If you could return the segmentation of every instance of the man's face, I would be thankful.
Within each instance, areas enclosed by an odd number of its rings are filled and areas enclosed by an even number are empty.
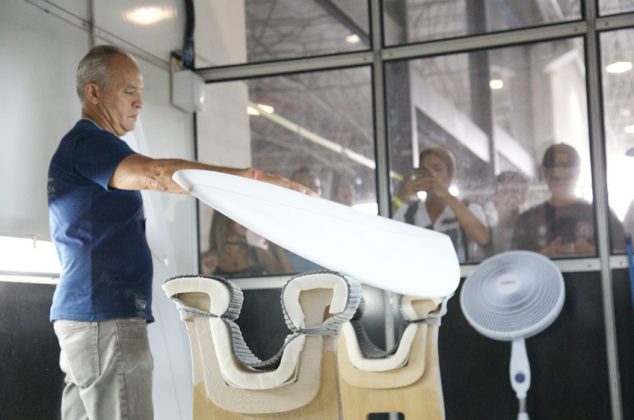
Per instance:
[[[551,168],[544,168],[544,174],[546,182],[553,197],[558,198],[567,198],[573,195],[579,173],[579,166],[570,166],[569,158],[567,154],[563,152],[556,152],[554,156],[554,166]]]
[[[97,105],[100,113],[116,135],[121,136],[133,130],[140,110],[143,105],[141,94],[143,87],[143,81],[141,73],[133,60],[126,56],[118,55],[110,58],[108,74],[106,81],[106,89],[100,91],[99,103]]]
[[[433,173],[434,177],[439,180],[442,184],[448,188],[451,184],[453,180],[453,175],[443,160],[433,153],[430,153],[425,155],[420,163],[420,167],[425,169],[427,171]]]

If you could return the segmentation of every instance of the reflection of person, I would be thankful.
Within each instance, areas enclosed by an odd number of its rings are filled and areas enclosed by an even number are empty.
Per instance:
[[[511,249],[511,244],[514,228],[517,220],[522,211],[522,206],[525,204],[528,187],[528,178],[519,172],[513,171],[504,171],[496,176],[496,189],[490,201],[484,205],[485,213],[494,215],[494,222],[490,222],[492,239],[491,243],[493,253],[499,253]]]
[[[236,277],[244,277],[286,273],[290,272],[292,268],[283,250],[274,244],[269,243],[269,249],[265,249],[251,245],[247,241],[247,229],[221,213],[215,211],[209,236],[209,250],[202,255],[202,273]]]
[[[296,170],[295,170],[291,176],[291,180],[299,184],[304,185],[321,196],[322,190],[322,184],[320,179],[316,172],[305,166],[303,166]],[[287,257],[291,264],[293,273],[301,273],[323,270],[323,267],[292,252],[287,250]]]
[[[395,200],[395,208],[394,219],[441,232],[450,236],[455,247],[459,260],[463,262],[469,259],[469,253],[476,248],[471,245],[483,246],[487,245],[490,239],[490,233],[485,223],[486,218],[481,207],[475,203],[466,204],[449,192],[449,188],[456,175],[456,162],[452,153],[448,150],[441,147],[430,147],[420,152],[420,166],[405,180],[402,190]],[[423,202],[415,198],[418,191],[426,191],[426,197]]]
[[[625,232],[632,236],[634,236],[634,201],[632,202],[631,202],[625,215],[623,225]],[[619,247],[621,246],[620,244]]]
[[[625,232],[634,237],[634,201],[632,201],[629,206],[624,218],[623,224]],[[626,153],[627,156],[634,156],[634,148],[630,148]],[[622,244],[620,244],[616,247],[621,248]]]
[[[302,166],[293,172],[290,179],[298,184],[304,185],[305,186],[316,193],[319,196],[321,196],[322,190],[322,184],[321,180],[317,174],[312,170],[306,166]]]
[[[575,255],[579,256],[596,254],[593,205],[575,196],[574,191],[578,179],[580,162],[579,154],[571,145],[560,143],[549,147],[544,154],[542,161],[542,169],[551,197],[545,202],[528,210],[520,215],[515,226],[513,237],[513,248],[532,250],[548,256],[556,256]],[[623,227],[614,214],[610,212],[611,223],[616,223],[618,233],[623,241]]]
[[[152,260],[145,234],[145,221],[140,190],[149,190],[185,193],[171,178],[176,170],[188,168],[210,170],[257,178],[306,192],[305,188],[286,180],[251,169],[232,169],[173,159],[154,159],[134,153],[119,137],[133,130],[143,104],[141,96],[143,81],[139,68],[131,57],[116,47],[103,45],[94,48],[80,61],[77,71],[77,89],[82,105],[82,118],[63,138],[50,163],[48,178],[49,224],[62,268],[61,277],[54,294],[50,315],[61,348],[60,361],[66,384],[62,399],[62,418],[152,419],[153,415],[151,388],[153,363],[147,335],[147,323],[153,321],[151,305]]]
[[[335,193],[333,199],[333,201],[349,206],[354,205],[356,200],[356,192],[353,184],[348,182],[338,184],[335,188]]]

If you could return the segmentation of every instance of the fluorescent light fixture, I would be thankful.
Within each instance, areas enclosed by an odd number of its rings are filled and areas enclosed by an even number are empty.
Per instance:
[[[59,274],[61,269],[53,243],[48,241],[38,240],[32,237],[0,236],[0,254],[2,257],[0,260],[0,271],[6,273],[20,274],[22,273],[27,274],[42,273]]]
[[[498,90],[503,88],[504,84],[502,80],[500,79],[491,79],[489,83],[490,88],[494,90]]]
[[[260,105],[250,102],[247,108],[248,115],[259,115],[288,130],[324,148],[340,154],[355,162],[374,170],[376,165],[374,160],[339,144],[329,139],[323,137],[312,131],[273,112],[270,113],[257,111]],[[403,175],[394,171],[390,171],[391,178],[401,181],[404,179]]]
[[[270,114],[274,112],[274,107],[269,105],[261,104],[257,104],[258,109],[265,112]]]
[[[634,124],[633,124],[626,126],[624,129],[625,133],[630,134],[634,134]]]
[[[351,34],[347,36],[346,35],[345,39],[348,43],[355,44],[361,41],[360,37],[356,34]]]
[[[251,106],[247,106],[246,110],[248,115],[256,116],[260,115],[260,112],[255,107]]]
[[[609,73],[613,74],[617,74],[624,73],[631,70],[633,66],[632,62],[623,60],[617,60],[613,62],[606,66],[606,71]]]
[[[144,26],[151,25],[170,18],[174,15],[174,11],[169,9],[153,6],[151,7],[140,7],[125,13],[125,19],[131,22]]]

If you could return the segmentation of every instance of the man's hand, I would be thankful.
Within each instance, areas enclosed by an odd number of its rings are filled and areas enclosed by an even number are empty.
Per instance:
[[[423,169],[422,173],[423,175],[420,181],[420,185],[422,186],[422,189],[442,199],[448,199],[451,195],[442,179],[429,168],[422,166]]]
[[[259,180],[272,184],[288,188],[310,196],[316,197],[318,195],[313,191],[307,187],[298,183],[292,181],[286,178],[266,173],[262,173],[259,176]]]

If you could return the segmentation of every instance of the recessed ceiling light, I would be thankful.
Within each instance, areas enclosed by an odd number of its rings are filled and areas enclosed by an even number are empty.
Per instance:
[[[491,79],[489,83],[490,88],[494,90],[502,89],[504,85],[503,81],[499,79]]]
[[[609,73],[613,74],[617,74],[624,73],[631,70],[633,66],[632,62],[623,60],[618,60],[613,62],[606,66],[606,71]]]
[[[345,38],[348,43],[355,44],[359,42],[360,42],[360,37],[356,34],[353,34],[346,36],[346,38]]]
[[[129,21],[141,25],[145,26],[153,24],[171,18],[174,14],[172,10],[164,8],[158,7],[140,7],[125,13],[125,18]]]
[[[626,126],[624,129],[625,133],[630,134],[634,134],[634,124],[633,124]]]

